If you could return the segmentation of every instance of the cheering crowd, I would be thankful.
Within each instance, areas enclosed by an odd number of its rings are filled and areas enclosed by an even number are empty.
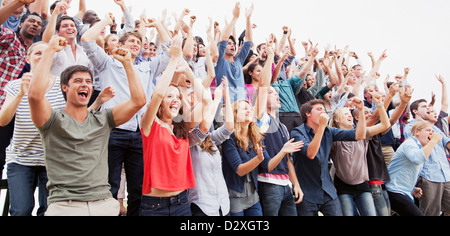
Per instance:
[[[358,54],[346,47],[341,49],[327,45],[319,56],[318,43],[304,41],[298,49],[290,27],[280,25],[280,32],[267,32],[266,39],[254,39],[252,31],[258,26],[252,22],[253,4],[244,8],[238,2],[230,12],[231,19],[223,27],[210,17],[205,39],[192,33],[198,19],[187,9],[173,16],[177,24],[171,25],[166,9],[156,18],[149,18],[143,13],[138,20],[133,18],[125,0],[108,0],[122,9],[123,16],[106,15],[99,18],[94,9],[86,9],[86,0],[80,0],[77,7],[69,0],[2,0],[0,11],[0,168],[6,170],[10,199],[10,214],[14,216],[30,216],[35,206],[35,189],[39,191],[37,215],[56,216],[64,215],[193,216],[315,216],[320,215],[343,216],[432,216],[447,215],[450,211],[450,144],[447,87],[445,79],[437,74],[435,79],[442,85],[442,98],[439,111],[435,109],[435,98],[411,101],[414,90],[408,82],[409,68],[405,68],[403,75],[382,79],[379,70],[387,56],[386,51],[377,58],[370,52],[371,67],[363,67]],[[236,21],[245,16],[246,29],[236,29]],[[70,7],[79,9],[75,16],[66,15]]]

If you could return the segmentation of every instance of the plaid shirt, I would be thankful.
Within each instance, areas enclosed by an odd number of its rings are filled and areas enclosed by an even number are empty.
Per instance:
[[[6,95],[4,89],[9,81],[16,80],[22,71],[26,62],[25,60],[27,53],[27,47],[19,35],[18,35],[13,31],[2,26],[0,26],[0,110],[4,102]]]

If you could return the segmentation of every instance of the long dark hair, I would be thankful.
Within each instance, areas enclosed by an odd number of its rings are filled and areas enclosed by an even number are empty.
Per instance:
[[[179,119],[181,120],[180,122],[176,122],[175,120],[172,121],[173,129],[173,133],[177,139],[183,138],[181,139],[187,139],[188,137],[189,132],[185,122],[183,119]],[[160,118],[161,108],[161,104],[157,113],[158,118]],[[184,115],[183,114],[183,109],[180,108],[179,113],[180,116]],[[175,87],[179,90],[179,88],[173,84],[169,85]],[[182,94],[180,91],[180,96],[182,99]]]

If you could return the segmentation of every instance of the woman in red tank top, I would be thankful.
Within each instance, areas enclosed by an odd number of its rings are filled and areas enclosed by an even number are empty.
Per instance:
[[[184,216],[191,215],[187,197],[186,190],[195,186],[195,182],[191,160],[188,135],[188,130],[183,120],[175,123],[174,118],[179,115],[182,104],[180,90],[175,86],[171,84],[173,76],[178,66],[182,65],[183,59],[181,56],[181,38],[177,37],[173,40],[169,55],[170,53],[171,59],[166,69],[156,85],[152,98],[145,114],[143,115],[141,123],[141,131],[143,138],[144,164],[143,195],[140,211],[140,215],[146,216],[169,215]]]

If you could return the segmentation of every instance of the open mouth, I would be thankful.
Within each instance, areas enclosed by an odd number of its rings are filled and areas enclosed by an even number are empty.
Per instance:
[[[179,105],[172,105],[168,108],[171,110],[169,111],[174,113],[178,112],[179,107],[177,106]]]
[[[82,99],[87,99],[88,97],[88,92],[86,91],[80,91],[78,94],[78,96]]]

